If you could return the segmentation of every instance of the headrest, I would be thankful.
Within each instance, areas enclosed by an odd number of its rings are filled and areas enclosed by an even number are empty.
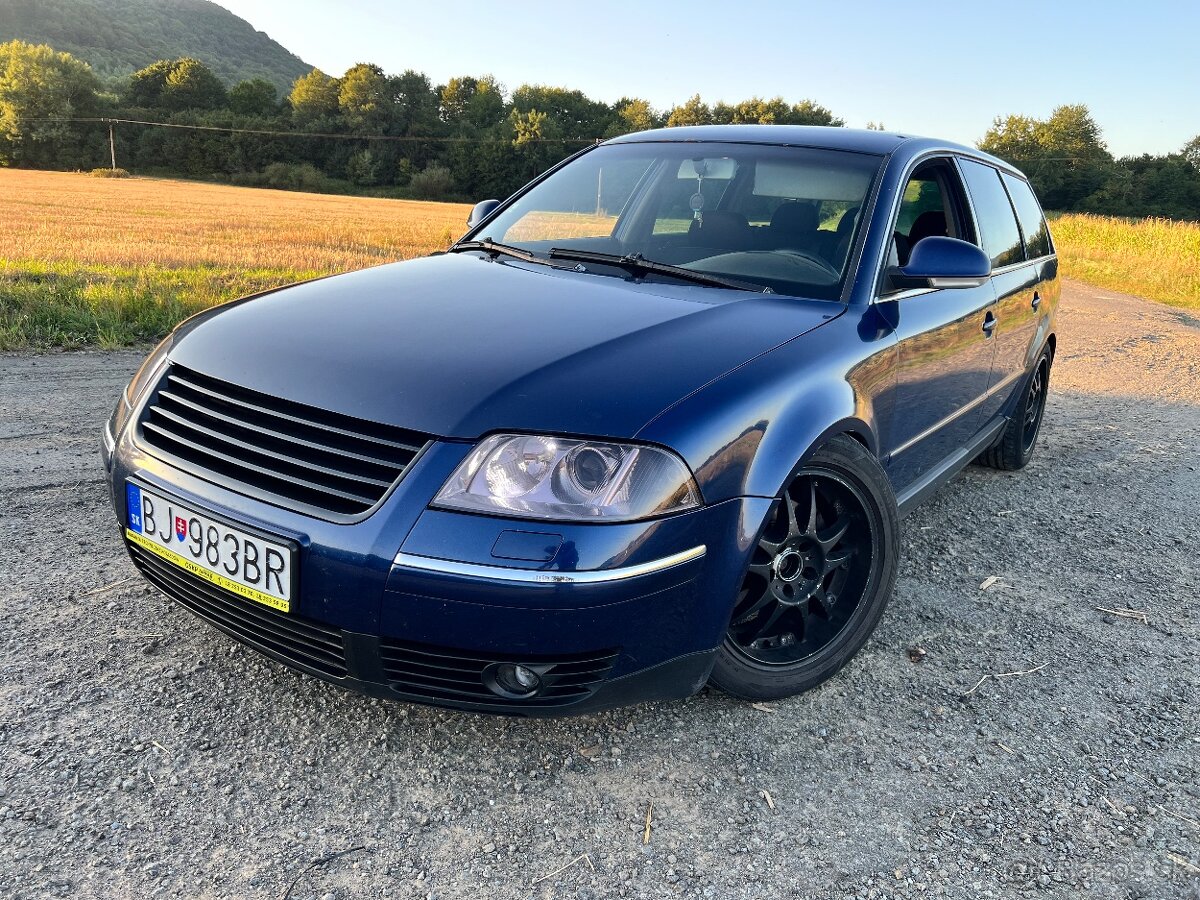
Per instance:
[[[789,201],[782,204],[775,210],[770,223],[771,229],[792,232],[808,232],[817,231],[819,224],[818,213],[815,205],[809,202]]]

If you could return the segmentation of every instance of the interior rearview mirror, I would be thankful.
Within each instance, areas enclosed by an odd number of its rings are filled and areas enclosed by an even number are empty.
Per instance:
[[[978,246],[962,240],[943,236],[932,236],[920,239],[912,249],[906,266],[889,268],[887,275],[896,288],[925,288],[946,289],[975,287],[985,284],[991,273],[991,260]]]
[[[472,210],[467,221],[468,228],[473,228],[485,219],[500,205],[500,201],[496,199],[488,199],[475,204]]]
[[[700,158],[683,160],[680,165],[677,174],[678,179],[686,179],[709,178],[721,180],[727,180],[733,178],[737,169],[737,165],[734,159],[725,157],[717,158]]]

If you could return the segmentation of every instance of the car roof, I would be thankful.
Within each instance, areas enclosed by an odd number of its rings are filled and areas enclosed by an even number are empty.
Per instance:
[[[951,142],[900,133],[827,126],[739,124],[672,127],[625,134],[605,142],[611,144],[654,142],[714,142],[747,143],[843,150],[881,155],[915,157],[931,151],[950,151],[983,160],[1013,173],[1022,174],[1009,164],[978,149]]]

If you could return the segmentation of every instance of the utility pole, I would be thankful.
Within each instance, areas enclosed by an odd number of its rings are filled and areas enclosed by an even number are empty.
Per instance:
[[[110,156],[111,160],[111,169],[116,170],[115,142],[114,137],[114,124],[112,118],[107,120],[109,131]]]

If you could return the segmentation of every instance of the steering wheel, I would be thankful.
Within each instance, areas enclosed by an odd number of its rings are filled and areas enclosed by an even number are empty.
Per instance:
[[[841,278],[841,273],[826,260],[814,254],[800,250],[788,248],[782,248],[775,251],[776,252],[792,256],[798,257],[812,264],[832,276],[835,280]]]

